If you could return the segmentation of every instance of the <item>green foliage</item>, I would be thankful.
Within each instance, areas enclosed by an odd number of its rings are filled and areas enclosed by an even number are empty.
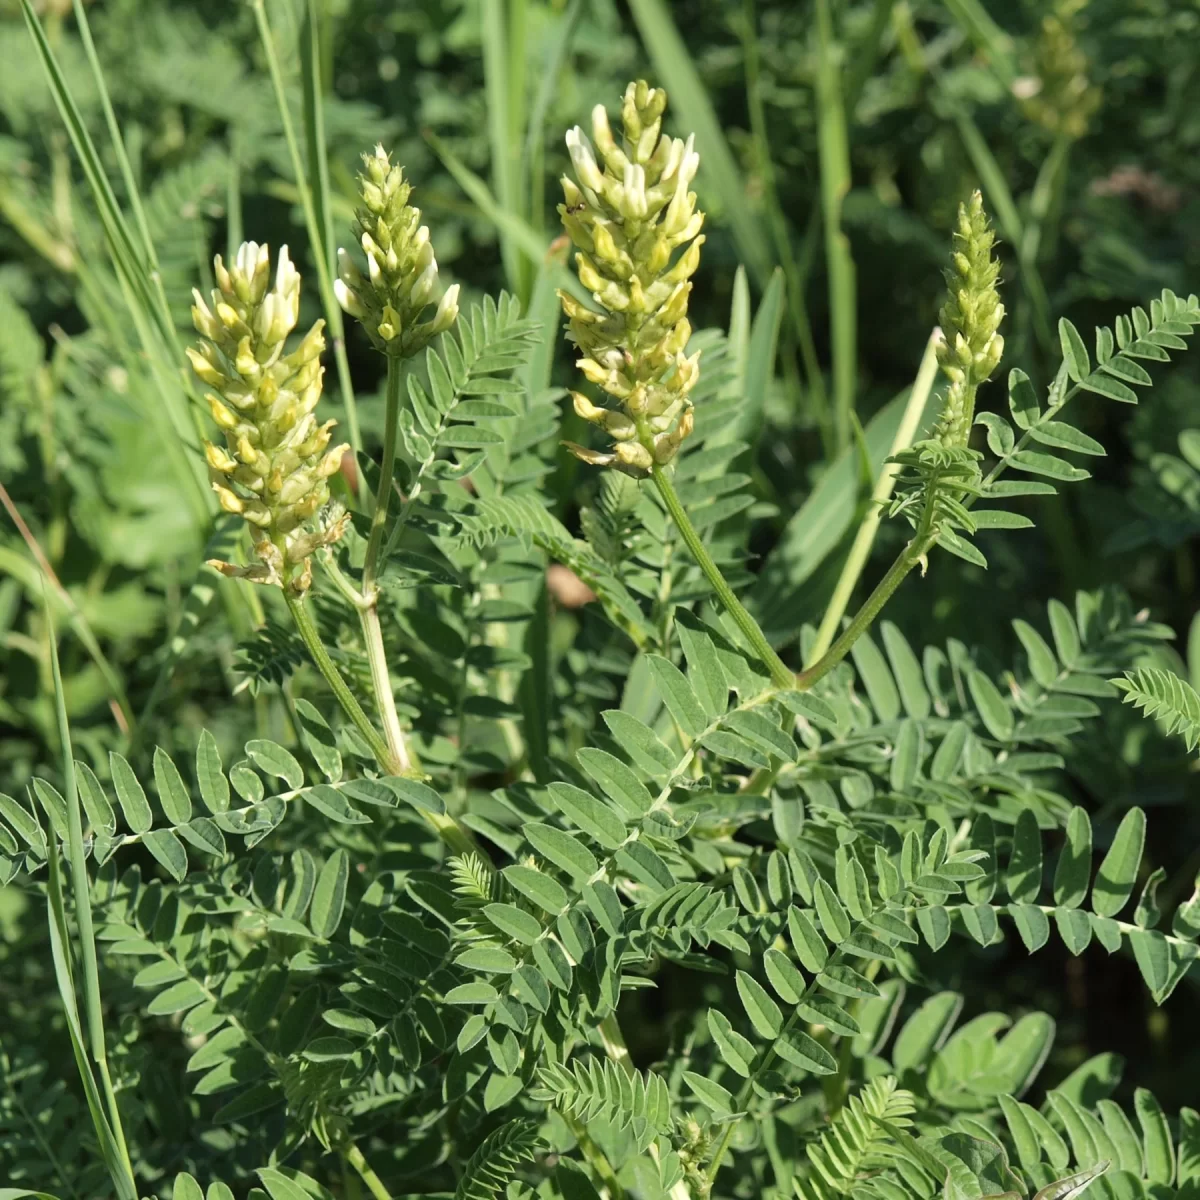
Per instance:
[[[488,1135],[464,1165],[462,1177],[455,1192],[455,1200],[491,1200],[505,1188],[518,1165],[533,1158],[540,1146],[535,1127],[531,1122],[516,1120],[508,1123]]]
[[[1141,710],[1148,716],[1160,720],[1167,732],[1182,737],[1190,750],[1194,750],[1200,741],[1200,696],[1188,682],[1169,672],[1153,668],[1141,668],[1112,683],[1123,693],[1123,699]]]
[[[912,1095],[897,1087],[895,1078],[884,1076],[872,1080],[859,1095],[851,1097],[830,1128],[806,1148],[811,1172],[807,1180],[796,1182],[796,1194],[804,1200],[819,1200],[849,1193],[855,1188],[860,1194],[887,1195],[868,1185],[864,1188],[858,1184],[863,1176],[876,1177],[887,1168],[886,1158],[880,1161],[876,1156],[888,1139],[889,1128],[904,1129],[911,1124],[908,1119],[914,1110]]]
[[[1188,339],[1200,322],[1191,117],[1195,13],[1168,0],[1015,7],[980,3],[667,5],[662,0],[383,4],[25,4],[0,16],[0,1012],[0,1200],[180,1200],[505,1199],[1032,1200],[1195,1200],[1200,1193],[1199,1046],[1192,1017],[1200,971],[1200,835],[1189,752],[1200,743],[1200,599],[1191,544],[1200,528],[1200,443]],[[700,368],[652,364],[693,406],[665,490],[570,458],[593,402],[565,402],[581,379],[561,336],[560,288],[580,329],[596,316],[558,238],[556,178],[572,168],[561,136],[633,76],[668,88],[667,137],[695,135],[705,251],[672,332]],[[305,625],[278,595],[202,566],[239,560],[237,523],[218,513],[198,446],[214,433],[184,363],[191,291],[247,237],[291,250],[306,279],[301,326],[329,325],[324,398],[358,449],[328,481],[350,522],[340,543],[314,547]],[[386,371],[366,332],[330,306],[336,245],[351,243],[358,157],[380,141],[413,184],[461,309],[456,325]],[[609,380],[640,369],[637,313],[621,310],[586,370]],[[909,389],[939,311],[955,339],[940,354],[971,395]],[[606,189],[635,245],[638,181],[614,143]],[[400,322],[420,332],[424,236],[412,218]],[[837,584],[862,603],[829,653],[812,646]],[[939,289],[958,203],[982,187],[967,213],[975,247]],[[639,293],[614,242],[610,301]],[[640,242],[659,285],[679,264]],[[897,485],[866,522],[885,462]],[[986,383],[1003,341],[1007,389]]]

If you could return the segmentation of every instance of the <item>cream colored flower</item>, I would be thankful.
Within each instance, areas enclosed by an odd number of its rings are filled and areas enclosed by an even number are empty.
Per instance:
[[[300,276],[282,246],[276,265],[274,286],[270,288],[270,254],[265,244],[243,243],[229,268],[218,255],[213,268],[218,285],[208,301],[194,290],[193,322],[202,340],[186,351],[197,376],[214,390],[205,396],[215,422],[225,435],[225,446],[206,442],[205,453],[216,494],[223,510],[243,516],[254,532],[257,563],[245,568],[215,560],[210,563],[225,574],[304,593],[311,580],[310,556],[317,547],[337,540],[345,529],[346,514],[321,512],[329,502],[328,478],[337,471],[348,445],[329,446],[334,420],[318,425],[314,412],[322,392],[323,321],[317,321],[290,354],[284,347],[299,318]]]
[[[595,311],[564,292],[559,293],[569,324],[569,336],[581,352],[576,364],[587,379],[617,401],[617,410],[596,406],[580,394],[572,394],[576,413],[606,430],[618,443],[611,452],[595,452],[567,442],[568,448],[584,461],[644,476],[654,465],[669,463],[694,425],[689,394],[699,375],[698,353],[689,357],[684,353],[692,329],[686,317],[692,277],[699,264],[703,217],[689,188],[700,163],[692,141],[661,137],[661,119],[667,103],[665,92],[640,81],[627,86],[622,108],[623,140],[615,141],[604,106],[597,106],[592,115],[592,140],[576,126],[565,137],[576,179],[563,178],[564,200],[558,211],[577,250],[576,266],[580,280],[601,311]]]

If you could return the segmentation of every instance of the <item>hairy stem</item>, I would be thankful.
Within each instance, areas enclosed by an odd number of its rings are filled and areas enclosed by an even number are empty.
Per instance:
[[[819,629],[816,640],[809,655],[809,664],[819,661],[829,648],[868,558],[882,517],[883,505],[891,496],[899,470],[898,463],[884,462],[871,497],[871,505],[858,530]],[[936,350],[940,334],[936,330],[927,343],[910,396],[893,441],[888,458],[909,447],[919,426],[937,371]]]
[[[669,474],[659,465],[652,467],[652,477],[663,502],[689,550],[704,573],[722,604],[768,670],[775,685],[782,688],[792,688],[796,676],[782,661],[770,645],[758,624],[737,598],[704,545],[686,512],[673,485]]]
[[[353,1141],[347,1141],[341,1148],[341,1152],[345,1160],[358,1174],[375,1200],[392,1200],[391,1194],[368,1163],[361,1151]]]
[[[385,421],[382,463],[364,564],[362,584],[362,602],[358,607],[376,702],[390,752],[402,770],[411,770],[416,764],[407,746],[396,709],[379,618],[377,580],[379,561],[391,498],[396,456],[401,370],[401,359],[388,355],[385,397]]]

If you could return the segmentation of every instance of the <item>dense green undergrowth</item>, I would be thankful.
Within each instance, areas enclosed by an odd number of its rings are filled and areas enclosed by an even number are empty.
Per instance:
[[[20,2],[0,9],[0,810],[0,1200],[438,1197],[579,1200],[745,1198],[1200,1197],[1200,1048],[1192,1018],[1200,975],[1200,828],[1192,798],[1200,714],[1195,538],[1200,529],[1200,447],[1192,335],[1200,322],[1193,91],[1197,14],[1173,0],[1057,0],[1056,4],[445,0],[419,6],[293,0],[206,4]]]

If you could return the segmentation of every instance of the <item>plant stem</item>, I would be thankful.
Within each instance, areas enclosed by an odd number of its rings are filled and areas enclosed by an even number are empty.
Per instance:
[[[390,503],[396,456],[401,371],[401,359],[388,354],[385,396],[383,454],[363,569],[363,594],[369,597],[374,589],[378,571],[378,561]]]
[[[371,673],[372,687],[383,726],[390,756],[401,771],[412,771],[417,765],[414,755],[409,750],[399,721],[387,661],[377,603],[359,609],[360,623]]]
[[[387,360],[383,454],[363,571],[362,596],[359,613],[375,696],[389,750],[402,770],[411,770],[415,764],[407,746],[396,709],[379,617],[377,579],[380,555],[393,488],[397,443],[401,370],[401,359],[388,355]]]
[[[758,624],[737,598],[704,545],[683,507],[669,474],[658,464],[652,468],[651,474],[660,496],[690,551],[712,586],[722,604],[768,670],[774,683],[782,689],[794,686],[795,675],[782,661],[770,645]]]
[[[605,1017],[597,1028],[607,1056],[627,1077],[631,1077],[636,1073],[615,1011]],[[675,1183],[668,1193],[670,1200],[691,1200],[690,1192],[685,1181],[681,1179]],[[652,1144],[650,1148],[651,1155],[657,1165],[660,1158],[657,1147]]]
[[[361,1151],[353,1141],[347,1141],[341,1148],[342,1156],[355,1170],[366,1185],[372,1196],[377,1200],[392,1200],[390,1193],[366,1160]]]
[[[284,589],[285,599],[299,633],[315,664],[346,714],[364,736],[382,769],[391,774],[398,774],[400,769],[388,746],[373,725],[338,670],[324,646],[311,615],[304,602]]]
[[[882,517],[883,505],[890,497],[900,468],[897,463],[884,462],[871,496],[871,505],[858,530],[817,634],[816,641],[810,652],[809,663],[817,662],[830,647],[870,553]],[[936,329],[928,341],[906,406],[887,457],[893,457],[910,445],[920,424],[937,371],[936,349],[941,334]]]
[[[847,628],[826,653],[814,664],[797,675],[793,686],[800,691],[808,690],[844,659],[856,641],[869,627],[908,573],[921,562],[936,540],[937,532],[932,525],[934,495],[931,489],[917,532],[897,557],[883,578],[855,615]]]
[[[401,774],[405,769],[399,763],[356,699],[327,652],[309,612],[302,601],[284,591],[285,598],[298,630],[314,662],[347,715],[366,739],[381,769],[391,776]],[[455,854],[478,853],[478,849],[470,835],[451,814],[423,811],[423,816],[447,847]]]
[[[614,1169],[603,1151],[590,1136],[583,1122],[567,1113],[560,1110],[560,1114],[575,1138],[579,1151],[587,1162],[591,1165],[607,1191],[611,1200],[623,1200],[625,1193],[618,1180]]]

